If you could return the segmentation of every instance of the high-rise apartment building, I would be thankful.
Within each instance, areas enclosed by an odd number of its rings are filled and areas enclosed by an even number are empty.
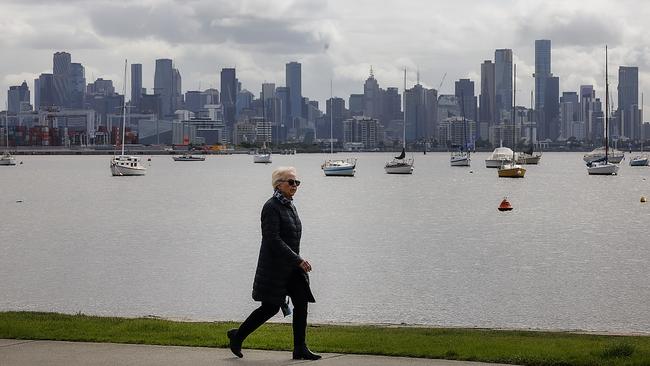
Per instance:
[[[540,140],[549,139],[555,141],[560,137],[559,98],[559,77],[551,77],[553,76],[547,78],[544,84],[545,93],[544,96],[543,114],[544,118],[540,129],[539,123],[537,129]]]
[[[534,75],[535,81],[535,110],[542,110],[544,105],[545,97],[545,86],[547,78],[551,77],[551,40],[535,40],[535,71]]]
[[[635,140],[641,138],[641,123],[639,106],[638,83],[638,67],[620,66],[618,74],[618,106],[617,115],[618,119],[620,136]]]
[[[64,52],[55,52],[53,58],[53,70],[54,92],[54,104],[61,107],[69,107],[71,90],[71,57],[70,53]]]
[[[460,79],[455,82],[455,95],[458,99],[462,109],[462,113],[466,119],[472,120],[476,122],[477,104],[477,99],[475,95],[475,87],[474,82],[469,79]]]
[[[495,78],[495,64],[490,60],[485,60],[481,66],[481,92],[480,94],[479,125],[478,131],[480,139],[487,140],[489,136],[489,128],[496,123],[496,113]]]
[[[142,86],[142,64],[136,63],[131,65],[131,97],[130,101],[131,105],[135,107],[136,110],[139,110],[140,103],[142,98],[143,91]]]
[[[25,103],[29,104],[30,100],[30,91],[28,86],[25,80],[21,85],[17,86],[10,86],[8,93],[8,97],[7,111],[10,113],[17,113],[21,111],[21,104]]]
[[[500,122],[504,120],[504,116],[508,116],[508,119],[512,119],[509,117],[512,113],[513,101],[513,55],[511,49],[497,49],[495,52],[495,95],[497,118],[496,122]]]
[[[172,98],[174,87],[174,73],[171,59],[157,59],[155,62],[154,85],[154,94],[158,95],[161,101],[161,107],[163,116],[173,115]]]
[[[290,99],[290,103],[289,114],[291,118],[289,128],[298,128],[297,120],[302,117],[302,98],[301,75],[301,64],[297,62],[290,62],[286,64],[286,85],[289,89]]]
[[[406,130],[406,138],[407,142],[412,141],[420,141],[429,140],[435,138],[437,134],[438,110],[437,97],[437,90],[433,89],[427,89],[418,83],[410,89],[405,90],[405,96]]]
[[[86,83],[85,74],[85,69],[82,64],[78,63],[71,63],[70,72],[70,98],[69,107],[75,109],[81,109],[85,108]]]
[[[237,83],[236,72],[235,68],[223,68],[221,71],[221,89],[220,100],[223,107],[224,121],[227,127],[232,128],[235,122],[235,108],[238,89]]]
[[[57,105],[56,101],[54,83],[54,74],[44,73],[40,74],[39,78],[35,80],[35,109],[41,109]]]

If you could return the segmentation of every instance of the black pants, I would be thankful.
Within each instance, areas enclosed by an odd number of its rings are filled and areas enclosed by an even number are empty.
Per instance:
[[[294,272],[289,282],[287,290],[293,304],[293,319],[292,323],[294,343],[294,350],[299,350],[306,345],[305,339],[306,335],[308,296],[308,292],[307,285],[299,272]],[[237,337],[243,342],[246,337],[271,318],[280,311],[280,305],[264,302],[262,302],[261,306],[253,311],[248,317],[240,326],[237,332]]]

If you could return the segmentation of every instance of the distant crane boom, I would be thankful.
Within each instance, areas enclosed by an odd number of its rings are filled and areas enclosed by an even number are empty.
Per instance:
[[[441,79],[440,83],[438,87],[438,90],[439,92],[443,84],[447,74],[447,73],[446,71]]]

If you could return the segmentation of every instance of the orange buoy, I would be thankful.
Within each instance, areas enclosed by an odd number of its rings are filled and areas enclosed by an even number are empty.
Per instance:
[[[513,208],[509,201],[508,202],[507,197],[504,197],[504,198],[501,202],[498,208],[499,211],[511,211]]]

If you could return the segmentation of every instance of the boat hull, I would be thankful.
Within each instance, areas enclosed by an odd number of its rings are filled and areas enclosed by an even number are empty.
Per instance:
[[[648,166],[649,164],[649,159],[647,158],[642,158],[638,159],[631,159],[630,162],[630,166]]]
[[[470,166],[470,163],[471,159],[465,156],[463,157],[451,157],[450,161],[450,165],[453,166]]]
[[[173,157],[173,160],[176,161],[205,161],[205,157],[198,156],[186,157],[180,156],[182,157]]]
[[[142,176],[146,174],[146,168],[128,167],[121,166],[115,165],[111,165],[111,171],[113,176]]]
[[[259,154],[254,156],[254,163],[260,163],[267,164],[272,162],[271,155],[272,154]]]
[[[413,167],[412,165],[404,164],[405,165],[393,166],[385,165],[385,170],[387,174],[412,174],[413,172]]]
[[[498,168],[505,164],[509,163],[512,161],[509,159],[487,159],[485,160],[486,166],[486,168]]]
[[[13,157],[11,158],[1,159],[0,162],[0,166],[12,166],[16,165],[15,159]]]
[[[325,176],[354,176],[356,171],[354,167],[324,167],[323,170]]]
[[[534,155],[536,156],[530,155],[523,155],[518,157],[517,162],[518,164],[533,165],[537,165],[541,159],[541,155]]]
[[[594,163],[591,167],[587,167],[588,175],[617,175],[620,166],[607,162],[609,163]]]
[[[524,178],[526,171],[526,169],[520,166],[513,166],[515,167],[511,167],[499,168],[498,172],[498,176],[504,178]]]

